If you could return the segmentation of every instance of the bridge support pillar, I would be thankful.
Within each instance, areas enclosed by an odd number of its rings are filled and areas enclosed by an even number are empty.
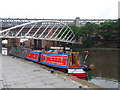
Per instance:
[[[42,40],[38,40],[37,44],[38,42],[38,49],[42,49]]]
[[[19,47],[20,45],[20,39],[16,38],[9,38],[8,41],[8,50],[7,51],[9,52],[7,52],[9,56],[9,53],[12,47]]]
[[[19,47],[20,45],[20,39],[16,38],[9,38],[8,41],[8,47]]]
[[[55,47],[59,46],[59,42],[55,41],[53,41],[53,47]]]
[[[35,50],[39,50],[42,49],[42,40],[34,39],[34,48]]]

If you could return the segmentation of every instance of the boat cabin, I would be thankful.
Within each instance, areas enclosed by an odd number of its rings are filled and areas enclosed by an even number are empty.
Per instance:
[[[79,53],[77,52],[71,52],[69,60],[69,67],[76,67],[80,66]]]

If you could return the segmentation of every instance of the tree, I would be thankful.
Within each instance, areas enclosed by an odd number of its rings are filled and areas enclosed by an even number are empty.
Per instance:
[[[92,39],[91,38],[93,38],[92,36],[95,35],[99,27],[100,26],[94,23],[87,22],[84,26],[80,26],[80,27],[74,25],[70,25],[70,28],[73,30],[73,32],[75,33],[77,39],[80,39],[81,38],[84,47],[90,47],[92,45]],[[90,38],[91,37],[91,38]]]
[[[120,35],[118,35],[120,28],[119,18],[118,20],[106,22],[101,23],[100,26],[100,31],[99,29],[98,34],[102,35],[105,39],[114,37],[118,37]]]
[[[73,31],[77,39],[78,39],[82,38],[83,42],[83,46],[88,47],[90,47],[93,43],[93,39],[97,37],[101,37],[99,38],[103,37],[104,39],[116,37],[119,37],[120,25],[120,18],[117,20],[113,20],[108,22],[104,22],[99,24],[95,24],[95,23],[88,22],[83,26],[78,27],[78,26],[73,25],[69,25],[69,26]]]
[[[73,31],[76,37],[76,39],[80,39],[79,38],[81,32],[80,27],[73,25],[69,25],[69,26]]]

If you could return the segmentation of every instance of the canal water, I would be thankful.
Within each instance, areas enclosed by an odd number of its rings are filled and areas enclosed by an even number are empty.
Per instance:
[[[102,86],[106,88],[118,88],[118,82],[119,76],[118,67],[120,67],[119,63],[118,62],[118,51],[120,50],[116,49],[109,49],[111,48],[102,49],[104,48],[100,49],[92,49],[92,48],[87,50],[90,52],[88,57],[86,61],[87,62],[87,66],[88,65],[92,64],[95,65],[95,69],[89,72],[89,82],[91,82],[98,85]],[[83,49],[85,50],[80,50],[81,58],[82,56],[81,61],[82,59],[81,63],[83,63],[84,55],[83,51],[88,49]]]
[[[93,64],[94,66],[95,64],[95,69],[89,72],[89,79],[88,81],[103,87],[108,88],[118,88],[118,74],[119,76],[118,69],[119,71],[118,67],[120,67],[119,63],[118,62],[118,51],[120,50],[116,49],[82,49],[84,50],[80,50],[79,49],[81,58],[81,63],[83,63],[84,55],[84,51],[87,50],[90,52],[88,57],[86,61],[87,61],[87,65]],[[7,55],[7,48],[2,48],[2,54]]]

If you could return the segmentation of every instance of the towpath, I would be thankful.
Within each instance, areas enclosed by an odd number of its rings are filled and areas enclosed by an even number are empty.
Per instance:
[[[87,88],[88,86],[80,84],[80,83],[73,80],[74,79],[67,78],[67,76],[62,75],[58,75],[60,74],[53,72],[55,73],[51,73],[51,70],[46,69],[46,67],[44,67],[44,66],[37,63],[34,63],[34,62],[23,59],[10,56],[5,56],[0,54],[0,58],[2,62],[2,67],[0,69],[0,88],[79,88],[80,85],[83,88]],[[93,83],[92,85],[94,86]],[[99,89],[99,86],[98,87]]]

